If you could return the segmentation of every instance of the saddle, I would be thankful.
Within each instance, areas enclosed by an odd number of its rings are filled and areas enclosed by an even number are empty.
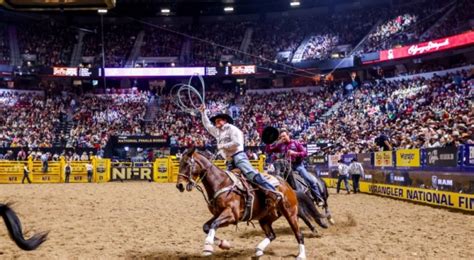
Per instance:
[[[233,184],[237,189],[244,197],[245,203],[245,207],[243,216],[241,221],[251,221],[253,214],[253,204],[255,199],[255,195],[252,191],[259,189],[255,187],[249,182],[242,172],[237,168],[230,171],[225,171],[229,178],[232,180]],[[275,177],[269,174],[263,173],[263,177],[273,185],[276,187],[280,184],[279,180]]]

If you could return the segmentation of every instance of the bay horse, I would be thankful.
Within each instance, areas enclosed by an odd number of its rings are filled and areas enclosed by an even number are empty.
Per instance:
[[[291,187],[297,192],[302,192],[312,199],[315,205],[317,205],[315,196],[309,186],[303,178],[293,172],[289,161],[285,159],[278,159],[273,163],[275,170],[275,175],[287,180]],[[311,175],[316,181],[320,188],[321,196],[323,200],[323,204],[322,206],[325,211],[324,218],[328,220],[330,224],[335,224],[334,220],[329,209],[328,202],[329,193],[326,184],[319,176]],[[327,224],[324,222],[322,226],[317,220],[317,223],[324,228],[327,228]],[[306,224],[311,228],[310,223],[309,226],[307,220],[303,219]]]
[[[180,160],[178,180],[176,186],[180,192],[184,192],[186,183],[186,190],[190,191],[195,187],[199,189],[198,181],[202,181],[207,195],[208,209],[214,216],[203,225],[203,230],[207,235],[204,245],[203,252],[204,256],[212,255],[214,251],[213,247],[214,243],[222,249],[230,249],[230,243],[215,236],[217,229],[232,224],[236,225],[243,220],[245,212],[245,194],[241,192],[236,188],[234,182],[227,173],[216,166],[206,156],[199,152],[197,152],[195,148],[191,148],[183,154]],[[253,189],[250,192],[255,198],[252,205],[252,214],[249,220],[258,220],[260,225],[266,236],[257,246],[255,256],[259,257],[263,255],[266,248],[276,237],[271,224],[282,215],[286,218],[295,236],[299,246],[299,252],[296,259],[306,259],[306,257],[303,234],[300,230],[298,223],[298,203],[295,191],[283,179],[278,179],[279,184],[277,188],[283,195],[282,200],[273,208],[267,208],[265,195],[262,191]]]
[[[46,232],[35,235],[28,239],[25,239],[22,230],[21,223],[18,217],[14,211],[10,208],[10,204],[0,204],[0,214],[4,221],[11,239],[15,242],[17,246],[23,250],[29,251],[37,249],[47,238],[48,233]]]

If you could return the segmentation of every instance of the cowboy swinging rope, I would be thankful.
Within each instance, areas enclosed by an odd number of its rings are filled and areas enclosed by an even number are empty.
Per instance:
[[[172,96],[175,90],[176,92],[176,98],[174,101],[175,103],[183,112],[191,114],[192,116],[196,116],[199,112],[199,108],[201,105],[205,105],[205,83],[203,77],[200,75],[195,75],[190,77],[187,84],[185,83],[181,83],[174,85],[171,89]],[[203,189],[199,184],[202,179],[202,177],[195,182],[192,182],[192,184],[203,196],[207,204],[210,206],[212,201],[206,196]],[[194,77],[198,77],[202,90],[202,94],[191,84]],[[195,105],[193,98],[193,93],[195,98],[197,98],[200,103],[199,105]],[[217,156],[218,152],[215,152],[211,158],[211,161],[214,161]],[[184,98],[190,102],[191,106],[188,106],[183,99]]]

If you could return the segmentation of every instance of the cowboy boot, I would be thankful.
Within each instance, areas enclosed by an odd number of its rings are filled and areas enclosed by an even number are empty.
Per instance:
[[[254,184],[265,193],[266,196],[272,200],[274,205],[272,206],[276,206],[283,198],[283,194],[275,189],[275,187],[274,187],[259,174],[258,174],[254,176],[253,182]]]

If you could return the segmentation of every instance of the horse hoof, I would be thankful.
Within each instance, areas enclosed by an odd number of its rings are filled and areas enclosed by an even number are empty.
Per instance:
[[[335,225],[335,222],[333,218],[331,217],[332,218],[328,218],[329,223],[333,225]]]
[[[229,250],[231,247],[230,242],[229,242],[226,240],[221,240],[220,244],[218,245],[219,247],[220,248],[224,250]]]
[[[263,250],[257,249],[255,255],[256,257],[260,257],[264,255],[264,254]]]
[[[212,255],[214,251],[213,246],[209,244],[205,244],[203,250],[202,255],[204,256],[208,256]]]

